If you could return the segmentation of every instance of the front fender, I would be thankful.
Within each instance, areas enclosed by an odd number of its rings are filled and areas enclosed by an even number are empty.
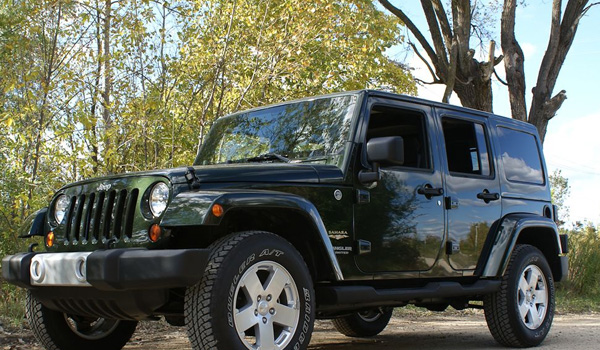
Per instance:
[[[482,277],[499,277],[504,275],[511,255],[523,230],[534,228],[543,230],[543,235],[544,239],[553,241],[548,243],[555,247],[557,254],[556,258],[563,253],[557,226],[551,219],[531,214],[510,214],[503,218],[496,233],[489,257],[482,273]],[[549,262],[555,257],[548,257]],[[562,271],[562,275],[566,274],[566,271]]]
[[[228,211],[239,208],[269,208],[288,209],[302,212],[312,223],[319,234],[320,242],[327,253],[327,257],[337,280],[343,280],[343,275],[335,254],[325,226],[317,209],[311,202],[302,197],[288,193],[274,191],[248,190],[237,191],[232,189],[231,191],[202,191],[181,193],[172,200],[161,222],[161,226],[168,227],[211,225],[219,225],[222,218],[226,216]],[[211,212],[211,207],[215,204],[220,204],[224,209],[224,215],[216,218]]]
[[[46,215],[49,208],[42,208],[27,217],[22,224],[19,230],[20,235],[18,236],[21,238],[28,238],[36,236],[44,236],[45,234],[44,225],[45,227]]]

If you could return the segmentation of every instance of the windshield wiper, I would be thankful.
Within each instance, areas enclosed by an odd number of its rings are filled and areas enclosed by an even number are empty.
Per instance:
[[[289,163],[290,161],[291,160],[286,157],[276,153],[267,153],[254,157],[253,157],[246,159],[246,161],[251,162],[275,161],[280,161],[285,163]]]

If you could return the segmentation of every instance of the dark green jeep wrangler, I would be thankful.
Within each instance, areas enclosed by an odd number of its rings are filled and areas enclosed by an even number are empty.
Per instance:
[[[332,319],[337,330],[351,337],[375,336],[385,328],[395,307],[412,304],[434,310],[477,307],[472,301],[483,301],[486,319],[494,339],[507,346],[523,347],[539,345],[549,332],[555,309],[555,283],[567,275],[567,238],[558,234],[540,142],[534,126],[486,113],[384,92],[361,91],[317,97],[236,113],[216,121],[199,152],[193,166],[111,176],[69,184],[59,190],[48,205],[25,222],[23,236],[44,236],[45,249],[5,257],[1,263],[4,279],[28,290],[27,317],[38,340],[48,349],[121,349],[129,340],[139,320],[156,320],[162,315],[169,323],[186,327],[193,349],[305,349],[310,341],[314,319]]]

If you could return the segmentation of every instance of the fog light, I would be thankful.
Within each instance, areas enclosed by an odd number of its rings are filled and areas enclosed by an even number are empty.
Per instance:
[[[157,242],[160,238],[162,234],[162,229],[158,224],[154,224],[150,227],[149,232],[149,237],[152,242]]]
[[[212,208],[212,214],[216,217],[221,217],[224,213],[224,208],[219,204],[214,204]]]
[[[48,248],[51,248],[54,244],[55,236],[53,232],[51,231],[46,235],[45,239],[45,243]]]
[[[86,282],[86,258],[84,257],[79,257],[76,262],[75,265],[75,275],[77,279],[81,282]]]

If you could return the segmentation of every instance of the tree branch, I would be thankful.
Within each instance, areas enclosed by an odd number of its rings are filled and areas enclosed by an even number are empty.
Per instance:
[[[438,58],[435,52],[427,40],[421,32],[411,20],[406,15],[403,11],[392,5],[389,1],[385,0],[378,0],[383,7],[385,8],[401,20],[404,24],[416,38],[417,40],[426,52],[428,56],[436,67],[437,67]]]
[[[544,112],[544,116],[548,121],[552,119],[556,114],[556,113],[563,103],[567,98],[565,89],[560,91],[560,92],[549,100],[545,102],[543,108]]]
[[[458,44],[455,39],[452,44],[450,52],[450,56],[449,67],[447,75],[446,86],[442,100],[443,103],[449,103],[450,98],[453,90],[456,78],[457,63],[458,57]]]
[[[439,81],[439,79],[435,73],[433,69],[429,63],[425,58],[419,51],[415,45],[411,42],[409,42],[410,47],[411,46],[415,53],[422,61],[426,66],[432,76],[432,77],[434,80],[435,81]]]
[[[512,117],[519,120],[527,121],[527,110],[525,98],[526,86],[524,68],[524,55],[520,46],[515,36],[515,23],[517,0],[505,0],[502,14],[501,25],[501,46],[505,56],[504,61],[506,76],[506,85],[508,86],[509,98]]]
[[[432,0],[432,5],[441,28],[442,34],[444,38],[448,52],[450,52],[452,44],[453,36],[451,27],[446,13],[444,9],[443,5],[440,0]]]
[[[438,58],[444,71],[448,70],[449,60],[449,53],[446,49],[444,42],[436,16],[435,12],[433,8],[431,0],[421,0],[423,11],[425,15],[433,42],[434,47]]]
[[[508,86],[508,83],[506,82],[502,79],[501,79],[497,73],[497,72],[494,68],[493,74],[494,72],[494,75],[500,83],[501,83],[506,86]]]

